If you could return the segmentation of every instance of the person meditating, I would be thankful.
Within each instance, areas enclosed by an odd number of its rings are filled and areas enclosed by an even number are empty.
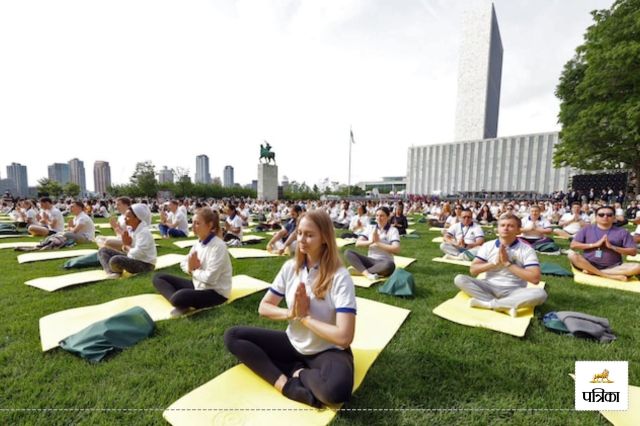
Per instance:
[[[355,331],[356,305],[354,283],[341,262],[335,240],[333,224],[328,214],[321,210],[314,210],[305,214],[301,219],[297,229],[298,242],[295,257],[284,264],[259,305],[259,314],[273,320],[289,321],[287,329],[283,331],[243,326],[232,327],[225,332],[224,341],[228,350],[250,369],[287,397],[305,404],[317,407],[342,403],[350,398],[354,381],[354,368],[353,357],[350,347]],[[287,308],[278,307],[282,299],[286,300]]]
[[[530,245],[535,248],[544,243],[553,243],[553,239],[549,237],[554,232],[548,220],[541,216],[541,211],[540,207],[536,205],[532,205],[530,208],[530,214],[522,220],[521,236],[520,237],[521,241]]]
[[[585,225],[589,223],[589,219],[587,215],[581,212],[581,205],[578,201],[571,204],[571,211],[562,215],[558,223],[561,229],[555,229],[553,234],[566,238],[573,238]]]
[[[512,317],[516,317],[518,308],[538,306],[546,301],[547,295],[543,288],[527,288],[527,282],[538,284],[540,280],[541,272],[538,260],[534,249],[518,240],[517,236],[520,232],[521,220],[514,213],[504,213],[499,218],[497,231],[500,238],[484,243],[480,248],[470,267],[471,275],[476,276],[481,273],[486,273],[486,278],[481,279],[463,275],[457,275],[454,280],[454,284],[462,291],[471,297],[468,304],[472,307],[508,312]]]
[[[157,252],[154,240],[149,229],[151,221],[151,212],[146,204],[137,203],[132,205],[125,213],[126,230],[121,236],[122,241],[121,250],[117,250],[107,247],[100,248],[98,252],[98,259],[101,265],[110,278],[119,278],[124,271],[133,274],[148,272],[154,270],[157,257]]]
[[[393,255],[400,253],[400,237],[397,228],[391,226],[389,222],[390,210],[386,207],[379,207],[376,212],[376,224],[370,225],[364,233],[360,234],[356,242],[356,247],[368,247],[368,255],[365,256],[353,250],[346,250],[345,255],[347,262],[368,279],[373,280],[383,277],[389,276],[395,271],[395,265]]]
[[[158,227],[163,238],[180,238],[187,237],[189,230],[189,226],[186,214],[179,208],[179,204],[177,200],[172,200],[169,204],[169,211],[168,215],[165,211],[161,211],[161,222]]]
[[[448,228],[444,236],[444,241],[439,248],[445,253],[445,257],[451,257],[463,260],[468,258],[471,260],[485,241],[484,237],[484,233],[481,227],[477,224],[473,222],[473,215],[471,209],[463,208],[461,215],[462,222],[457,223]]]
[[[171,311],[171,317],[178,317],[193,310],[218,305],[226,302],[230,295],[232,286],[232,267],[225,242],[220,238],[219,219],[219,214],[206,206],[196,211],[193,220],[194,233],[198,236],[198,241],[191,249],[189,253],[181,263],[181,269],[192,277],[188,279],[164,273],[156,273],[153,278],[153,286],[176,308]]]
[[[640,263],[623,263],[623,256],[634,256],[638,253],[633,237],[626,229],[613,226],[615,219],[615,212],[612,206],[601,206],[596,211],[596,223],[582,228],[575,236],[570,245],[571,251],[568,255],[569,260],[574,267],[586,273],[621,281],[626,281],[629,277],[640,274]],[[572,250],[583,250],[582,256]]]

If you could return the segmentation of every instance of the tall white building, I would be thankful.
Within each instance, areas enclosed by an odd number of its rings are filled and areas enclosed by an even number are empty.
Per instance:
[[[233,187],[234,185],[234,169],[232,166],[228,165],[224,167],[223,178],[223,183],[224,187]]]
[[[95,192],[101,194],[106,193],[111,184],[110,166],[108,162],[104,161],[95,161],[94,166],[94,182]]]
[[[76,158],[68,161],[70,182],[77,184],[80,188],[80,194],[86,194],[86,179],[85,170],[83,162]]]
[[[569,179],[575,172],[571,167],[553,168],[553,149],[559,141],[557,132],[543,133],[412,147],[408,150],[408,176],[407,193],[412,194],[426,195],[435,193],[452,194],[459,192],[509,192],[518,191],[535,192],[548,194],[554,191],[568,188]]]
[[[209,168],[209,157],[206,155],[198,155],[196,158],[196,170],[195,183],[204,183],[208,184],[211,183],[211,178]]]
[[[162,184],[163,183],[173,183],[174,181],[174,172],[172,169],[168,169],[167,166],[164,166],[163,169],[158,172],[158,183]]]
[[[455,140],[458,141],[496,138],[497,134],[503,53],[503,49],[497,19],[493,5],[485,4],[466,12],[463,21],[463,32],[460,56],[458,67],[457,96],[455,123]]]
[[[28,196],[28,186],[27,171],[27,167],[15,162],[10,165],[6,167],[7,173],[7,179],[11,181],[9,190],[10,189],[13,194],[22,197]]]
[[[70,180],[70,169],[68,164],[64,163],[55,163],[48,166],[48,178],[52,181],[56,181],[62,186],[66,185]]]

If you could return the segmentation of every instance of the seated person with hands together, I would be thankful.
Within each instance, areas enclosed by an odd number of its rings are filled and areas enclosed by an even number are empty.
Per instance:
[[[353,357],[350,347],[355,331],[356,302],[354,285],[349,274],[342,264],[337,249],[333,224],[328,214],[321,210],[313,210],[301,218],[297,231],[298,241],[295,257],[284,264],[259,306],[259,314],[274,320],[288,321],[286,332],[252,327],[238,326],[228,329],[225,334],[225,345],[240,361],[287,397],[302,403],[316,407],[346,402],[350,397],[354,381],[354,370]],[[286,300],[287,308],[279,308],[282,298]]]

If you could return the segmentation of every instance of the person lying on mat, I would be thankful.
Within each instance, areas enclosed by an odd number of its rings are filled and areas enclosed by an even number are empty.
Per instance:
[[[522,241],[534,247],[540,244],[553,242],[553,239],[549,237],[553,232],[551,225],[548,220],[541,216],[541,208],[537,205],[532,205],[529,211],[529,215],[525,217],[522,221],[521,235],[520,237]]]
[[[63,234],[69,240],[73,240],[77,243],[86,243],[94,241],[95,237],[95,226],[93,221],[84,211],[85,207],[83,201],[74,201],[71,205],[71,212],[74,216],[74,219],[69,219],[67,227],[68,227],[68,231]]]
[[[554,230],[554,234],[566,238],[571,238],[577,234],[585,225],[589,223],[589,219],[587,215],[581,212],[581,205],[578,201],[571,204],[571,212],[563,214],[558,223],[562,229],[558,229]]]
[[[125,213],[125,222],[128,229],[121,235],[122,241],[121,250],[116,250],[108,247],[104,247],[98,250],[98,259],[109,278],[119,278],[124,271],[133,274],[154,271],[157,256],[157,252],[154,240],[149,229],[151,218],[151,212],[146,204],[137,203],[132,205]]]
[[[179,238],[186,237],[189,232],[189,227],[187,217],[183,211],[179,209],[179,204],[177,200],[172,200],[169,204],[169,211],[168,215],[165,211],[161,211],[161,222],[159,225],[160,232],[163,238],[170,238],[168,237]]]
[[[282,229],[276,232],[268,243],[266,249],[271,253],[283,255],[287,249],[292,253],[295,253],[295,249],[297,238],[296,228],[301,214],[302,214],[302,209],[300,205],[295,205],[291,208],[290,217]]]
[[[454,280],[454,284],[462,291],[471,297],[468,304],[472,307],[508,312],[512,317],[516,317],[518,308],[538,306],[546,301],[547,295],[543,288],[527,288],[527,281],[537,285],[540,280],[541,272],[536,253],[530,246],[519,241],[517,236],[520,232],[521,219],[512,213],[504,213],[499,217],[497,226],[498,239],[484,243],[478,251],[471,265],[470,270],[471,275],[476,276],[481,273],[486,273],[486,278],[480,279],[464,275],[457,275]]]
[[[394,272],[395,268],[393,255],[400,253],[400,238],[397,228],[391,226],[389,222],[390,210],[384,206],[378,208],[375,215],[376,220],[376,224],[368,226],[365,232],[360,234],[356,242],[356,247],[368,247],[368,255],[365,256],[353,250],[346,250],[345,257],[348,263],[356,269],[357,271],[371,280],[389,276]]]
[[[36,218],[39,223],[28,227],[28,232],[34,236],[46,236],[55,234],[64,230],[64,219],[60,210],[53,205],[52,200],[48,197],[42,197],[40,200],[40,206],[41,210]]]
[[[398,230],[399,235],[406,235],[406,231],[408,227],[408,222],[407,217],[403,214],[404,208],[403,203],[399,203],[395,209],[393,215],[390,219],[390,224]]]
[[[322,210],[314,210],[307,213],[301,218],[297,232],[298,243],[295,257],[284,264],[258,307],[260,315],[275,320],[287,320],[289,325],[285,331],[240,326],[232,327],[225,332],[224,341],[228,350],[250,369],[289,398],[311,406],[331,405],[346,402],[350,397],[354,381],[354,368],[353,357],[350,347],[355,330],[356,305],[354,284],[348,272],[341,263],[332,222],[328,214]],[[287,308],[278,307],[284,297]]]
[[[185,259],[181,263],[181,269],[192,277],[188,279],[164,273],[156,273],[153,278],[153,286],[175,307],[171,313],[171,317],[178,317],[193,310],[224,304],[230,296],[232,285],[232,267],[225,242],[220,238],[219,217],[218,213],[207,207],[196,210],[193,220],[194,233],[198,236],[198,242],[193,246]]]
[[[623,263],[623,256],[634,256],[638,253],[633,237],[625,228],[612,226],[615,219],[615,212],[612,206],[601,206],[596,211],[596,224],[583,227],[576,235],[570,245],[571,251],[568,255],[571,264],[583,272],[625,282],[629,277],[640,274],[640,263]],[[572,250],[583,250],[582,256]]]
[[[473,259],[479,248],[485,242],[484,237],[484,233],[481,227],[477,224],[473,222],[473,215],[471,209],[463,208],[461,215],[461,222],[455,224],[448,229],[444,236],[444,241],[439,248],[445,253],[445,257],[449,256],[461,260]]]

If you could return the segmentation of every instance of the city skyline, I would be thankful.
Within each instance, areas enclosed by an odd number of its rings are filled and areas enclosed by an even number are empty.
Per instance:
[[[92,2],[6,2],[0,5],[0,54],[8,65],[0,70],[0,113],[5,117],[0,136],[7,145],[3,167],[13,162],[28,166],[29,187],[45,176],[50,162],[78,158],[90,165],[96,160],[110,161],[113,184],[127,183],[138,161],[151,160],[155,166],[184,167],[194,178],[193,157],[204,152],[210,159],[210,170],[222,170],[225,164],[233,164],[236,182],[245,184],[255,179],[260,145],[266,139],[273,146],[280,172],[311,184],[326,177],[346,183],[348,170],[349,128],[354,132],[352,183],[405,174],[408,147],[438,144],[453,141],[457,75],[464,12],[474,1],[408,1],[399,5],[381,1],[271,2],[221,0],[214,3],[198,1],[176,7],[160,2],[143,1],[102,5]],[[591,21],[590,10],[611,7],[612,0],[541,2],[495,0],[495,9],[504,43],[503,82],[500,92],[500,117],[498,137],[559,130],[557,115],[559,102],[553,94],[563,65],[572,57]],[[95,186],[90,173],[85,186],[90,189]],[[144,19],[151,14],[158,19]]]

